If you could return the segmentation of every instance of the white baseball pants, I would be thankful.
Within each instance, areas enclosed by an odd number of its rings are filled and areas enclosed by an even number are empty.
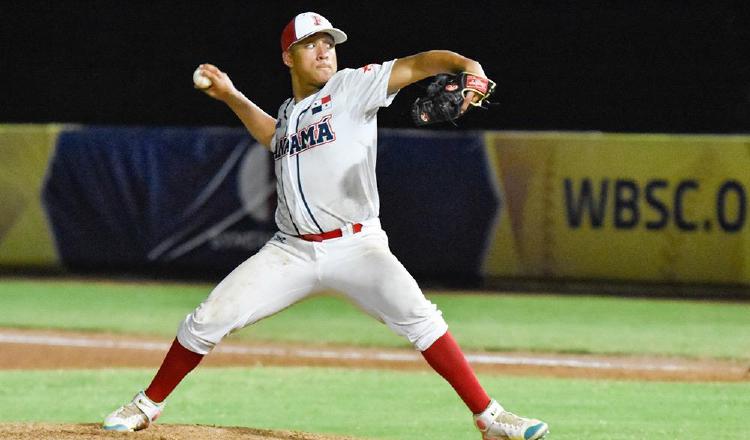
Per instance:
[[[342,229],[344,236],[319,242],[311,242],[279,232],[257,253],[241,264],[216,286],[207,299],[181,322],[177,337],[183,346],[196,353],[206,354],[226,335],[278,312],[314,293],[331,289],[343,293],[369,314],[384,323],[398,334],[406,337],[418,350],[423,351],[446,332],[448,327],[436,306],[426,299],[414,279],[390,251],[387,237],[377,218],[363,222],[362,232],[353,234],[350,227]]]

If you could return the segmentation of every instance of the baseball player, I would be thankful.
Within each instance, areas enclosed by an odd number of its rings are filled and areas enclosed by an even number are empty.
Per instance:
[[[477,62],[449,51],[431,51],[358,68],[338,70],[336,46],[346,41],[347,36],[319,14],[308,12],[297,15],[284,29],[281,36],[282,61],[290,71],[293,96],[283,101],[275,118],[266,113],[236,89],[227,74],[211,64],[200,65],[200,73],[212,82],[204,93],[229,105],[252,136],[270,150],[275,162],[278,204],[275,219],[279,230],[260,251],[234,269],[181,324],[174,342],[149,387],[135,395],[134,399],[106,417],[103,427],[108,430],[132,431],[144,429],[162,413],[166,397],[224,336],[280,311],[317,291],[334,289],[345,294],[362,309],[411,342],[434,370],[447,380],[474,415],[474,422],[484,439],[540,440],[548,431],[547,424],[538,420],[523,418],[506,411],[496,400],[490,398],[478,381],[437,307],[426,299],[414,279],[390,251],[387,236],[379,222],[379,200],[376,184],[377,110],[390,104],[399,90],[419,80],[442,73],[470,72],[486,80],[482,67]],[[477,97],[470,91],[461,108],[465,112]]]

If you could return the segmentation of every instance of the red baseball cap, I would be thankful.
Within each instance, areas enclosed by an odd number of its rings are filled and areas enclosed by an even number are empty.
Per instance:
[[[329,20],[319,14],[312,12],[305,12],[299,14],[286,25],[281,35],[281,47],[282,51],[288,50],[291,45],[307,37],[316,33],[323,32],[329,34],[333,39],[336,45],[347,41],[347,35],[342,31],[333,27]]]

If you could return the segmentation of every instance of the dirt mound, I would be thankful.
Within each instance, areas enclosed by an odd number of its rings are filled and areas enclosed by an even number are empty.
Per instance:
[[[356,440],[350,437],[325,436],[321,435],[286,431],[276,431],[234,427],[218,427],[214,426],[157,424],[145,430],[134,433],[111,432],[105,431],[97,424],[60,424],[38,423],[12,423],[10,424],[0,424],[0,438],[10,440],[51,440],[126,439],[151,440],[173,440],[196,439],[227,440]]]

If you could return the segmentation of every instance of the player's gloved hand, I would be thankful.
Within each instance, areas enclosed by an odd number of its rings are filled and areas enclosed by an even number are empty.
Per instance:
[[[436,75],[434,80],[428,87],[426,96],[416,100],[412,106],[412,119],[417,126],[449,121],[453,122],[464,114],[472,106],[480,106],[493,92],[495,88],[495,82],[481,75],[465,72],[455,74],[442,74]]]

